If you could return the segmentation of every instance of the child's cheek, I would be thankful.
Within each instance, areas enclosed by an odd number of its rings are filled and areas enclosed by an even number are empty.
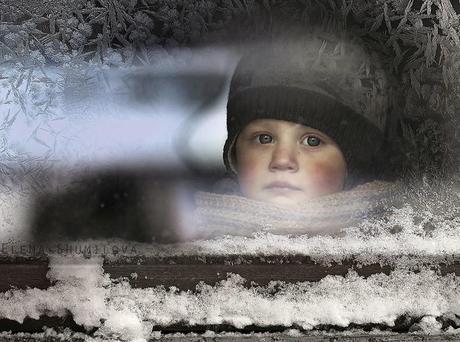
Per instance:
[[[336,192],[342,190],[345,176],[345,171],[344,167],[342,163],[333,163],[326,161],[318,162],[313,165],[312,166],[309,173],[310,175],[309,183],[313,186],[318,194],[324,194]]]
[[[261,173],[261,168],[258,162],[257,158],[242,158],[238,165],[238,177],[240,185],[246,189],[254,187],[263,177]]]

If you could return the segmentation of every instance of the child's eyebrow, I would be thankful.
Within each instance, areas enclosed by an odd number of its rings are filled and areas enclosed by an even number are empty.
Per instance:
[[[256,124],[252,124],[247,127],[251,130],[273,130],[277,127],[275,125],[268,123],[258,123]]]
[[[316,129],[309,127],[302,127],[298,130],[307,133],[315,134],[317,135],[326,136],[326,134]]]
[[[326,134],[314,128],[309,126],[305,126],[301,124],[296,124],[288,128],[283,127],[279,127],[276,122],[267,122],[261,121],[263,122],[255,122],[248,125],[248,132],[261,131],[265,131],[263,130],[274,132],[287,129],[292,131],[293,134],[299,134],[303,135],[308,134],[312,134],[317,135],[325,139],[329,138]]]
[[[281,127],[280,128],[280,123],[268,121],[262,121],[260,122],[254,122],[250,124],[253,127],[259,129],[274,129],[272,130],[279,129],[285,129]],[[298,124],[296,124],[292,127],[298,126]]]

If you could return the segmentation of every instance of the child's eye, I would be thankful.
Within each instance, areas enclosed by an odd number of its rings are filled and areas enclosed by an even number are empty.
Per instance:
[[[321,139],[315,136],[307,136],[302,140],[302,144],[304,144],[313,147],[319,146],[321,143]]]
[[[268,144],[273,142],[273,137],[268,134],[258,134],[256,138],[258,143],[263,144]]]

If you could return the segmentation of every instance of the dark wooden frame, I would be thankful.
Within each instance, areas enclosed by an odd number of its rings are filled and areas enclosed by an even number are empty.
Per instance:
[[[121,258],[115,261],[105,261],[103,265],[104,272],[110,274],[111,279],[122,279],[129,282],[133,288],[143,288],[159,286],[174,286],[182,290],[195,290],[197,285],[201,282],[212,285],[227,278],[229,273],[238,274],[247,280],[246,286],[265,285],[274,280],[278,280],[290,283],[310,281],[315,283],[328,275],[346,275],[351,269],[365,277],[379,273],[389,274],[394,267],[377,264],[361,265],[353,259],[348,259],[340,263],[321,264],[316,262],[309,257],[300,255],[259,257],[235,255],[231,256],[198,256],[148,257]],[[49,269],[47,257],[31,258],[17,257],[0,259],[0,292],[16,289],[36,288],[45,289],[53,285],[46,276]],[[67,327],[75,331],[85,332],[83,328],[75,324],[71,317],[63,318],[44,317],[39,320],[26,319],[23,324],[0,319],[0,330],[18,332],[41,332],[41,326],[62,328]],[[271,327],[263,328],[254,326],[241,329],[224,326],[203,327],[198,326],[191,329],[178,325],[168,327],[157,327],[153,330],[161,330],[167,333],[182,332],[204,332],[210,329],[218,332],[227,331],[246,333],[254,331],[279,334],[287,327]],[[443,275],[450,273],[460,276],[460,259],[454,258],[453,263],[439,263],[439,259],[433,258],[430,263],[428,258],[425,264],[430,264]],[[367,341],[370,337],[374,341],[391,341],[400,340],[401,336],[397,338],[391,335],[374,336],[364,334],[356,340]],[[311,341],[329,341],[331,337],[312,335],[304,335],[300,340]],[[427,339],[405,334],[403,340],[414,341],[426,341]],[[284,341],[299,340],[282,334],[278,339]],[[439,341],[447,338],[443,334],[441,337],[431,336],[429,340]],[[354,340],[342,335],[336,335],[335,340]],[[377,326],[356,326],[356,328],[372,329]],[[220,337],[222,341],[232,341],[236,338]],[[50,337],[45,337],[42,341],[55,341]],[[246,339],[243,334],[239,339]],[[16,341],[12,336],[10,341]]]

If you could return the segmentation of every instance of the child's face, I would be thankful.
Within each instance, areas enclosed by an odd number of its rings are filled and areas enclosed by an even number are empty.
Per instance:
[[[342,153],[337,144],[325,134],[315,129],[291,122],[271,119],[259,119],[249,123],[240,134],[236,143],[236,160],[238,177],[240,188],[244,196],[253,199],[283,205],[299,204],[309,199],[342,191],[346,174],[346,164]]]

